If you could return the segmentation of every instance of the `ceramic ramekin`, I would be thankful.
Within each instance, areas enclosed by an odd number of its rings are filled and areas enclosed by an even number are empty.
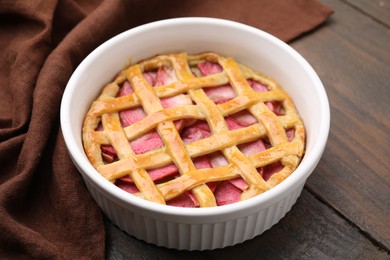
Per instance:
[[[61,104],[61,125],[65,141],[71,157],[81,174],[89,191],[106,216],[115,224],[127,233],[140,239],[156,245],[171,248],[191,250],[200,250],[220,248],[237,244],[261,234],[279,221],[290,209],[300,195],[306,180],[316,166],[322,155],[328,137],[330,118],[329,105],[326,93],[318,76],[305,59],[288,45],[268,33],[246,25],[230,21],[210,18],[178,18],[159,21],[140,26],[119,34],[101,45],[82,61],[70,79],[66,87]],[[272,189],[256,197],[234,204],[212,208],[182,208],[160,205],[133,196],[115,186],[100,175],[89,162],[84,152],[81,131],[84,117],[92,102],[101,91],[103,86],[112,80],[114,76],[127,65],[158,54],[171,53],[184,51],[193,54],[208,51],[216,52],[226,56],[234,57],[237,61],[265,74],[276,80],[292,98],[304,122],[307,135],[306,152],[298,168],[284,181]]]

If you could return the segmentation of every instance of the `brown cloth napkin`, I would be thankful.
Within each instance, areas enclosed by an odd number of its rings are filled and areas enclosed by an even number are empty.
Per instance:
[[[289,41],[313,29],[323,23],[333,11],[316,0],[296,0],[276,1],[256,0],[240,1],[232,0],[222,1],[130,0],[126,1],[112,0],[62,0],[8,1],[2,0],[0,7],[0,259],[10,259],[27,258],[52,259],[102,259],[105,255],[105,234],[102,214],[88,193],[80,176],[68,156],[59,125],[59,110],[62,93],[71,74],[84,57],[105,40],[123,31],[148,22],[172,17],[203,16],[229,19],[255,26],[271,33],[285,41]]]

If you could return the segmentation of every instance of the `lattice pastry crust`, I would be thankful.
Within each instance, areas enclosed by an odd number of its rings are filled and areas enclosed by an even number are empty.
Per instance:
[[[133,194],[147,200],[162,204],[190,190],[199,202],[200,207],[217,206],[215,197],[208,183],[241,178],[246,182],[247,186],[240,196],[241,201],[265,192],[281,182],[296,169],[304,152],[305,133],[303,124],[291,99],[273,80],[238,63],[232,58],[224,57],[214,53],[204,53],[196,55],[188,55],[183,53],[160,55],[133,65],[120,72],[111,83],[107,84],[99,97],[95,100],[86,116],[82,131],[85,151],[90,161],[100,174],[112,182],[129,175],[139,190]],[[176,123],[181,120],[204,120],[212,132],[210,136],[189,143],[182,140]],[[163,142],[163,146],[137,155],[133,150],[130,142],[151,131],[156,131]],[[151,86],[143,73],[157,70],[162,67],[170,68],[176,80],[165,85]],[[148,169],[156,169],[173,163],[177,168],[180,176],[165,182],[154,182],[148,173]],[[228,164],[212,168],[196,168],[193,159],[202,156],[207,156],[217,152],[222,155]],[[256,119],[255,123],[236,129],[229,129],[226,118],[244,110]],[[205,91],[222,85],[229,85],[236,95],[225,102],[213,102]],[[120,111],[141,107],[147,116],[124,128],[119,115]],[[258,139],[268,140],[268,149],[247,156],[239,147],[244,144]],[[221,66],[222,71],[205,76],[197,75],[196,66],[205,61]],[[163,108],[163,99],[183,94],[191,99],[191,104]],[[274,173],[265,181],[258,169],[277,162],[282,166],[279,171]],[[101,154],[103,145],[112,145],[118,158],[108,163]],[[117,96],[126,81],[131,84],[134,92],[123,96]],[[278,115],[265,104],[273,100],[280,104],[282,112]],[[250,84],[250,80],[267,87],[267,91],[256,91]],[[288,138],[288,133],[291,129],[294,133],[292,138]]]

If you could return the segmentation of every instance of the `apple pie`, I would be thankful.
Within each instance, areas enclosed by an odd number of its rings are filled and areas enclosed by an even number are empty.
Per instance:
[[[112,82],[106,85],[99,96],[92,104],[85,118],[82,131],[84,148],[87,156],[96,170],[110,182],[135,196],[154,202],[173,206],[190,207],[208,207],[225,205],[248,199],[263,193],[280,183],[290,175],[297,168],[304,153],[305,143],[305,132],[303,123],[290,97],[274,80],[239,63],[232,58],[209,52],[193,55],[182,53],[159,55],[132,65],[119,72]]]

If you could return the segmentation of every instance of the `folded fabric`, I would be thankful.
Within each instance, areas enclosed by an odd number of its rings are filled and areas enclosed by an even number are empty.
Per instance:
[[[319,26],[334,12],[316,0],[284,1],[251,0],[243,1],[228,0],[224,1],[130,0],[126,1],[106,0],[85,0],[81,1],[65,0],[37,0],[35,1],[4,1],[0,2],[0,115],[0,258],[12,259],[20,257],[63,259],[81,258],[102,259],[105,253],[105,238],[103,215],[89,194],[78,172],[68,156],[59,125],[59,109],[62,95],[67,82],[72,73],[85,56],[104,41],[121,32],[139,25],[156,20],[175,17],[196,16],[224,18],[248,24],[264,30],[284,40],[289,41]]]

